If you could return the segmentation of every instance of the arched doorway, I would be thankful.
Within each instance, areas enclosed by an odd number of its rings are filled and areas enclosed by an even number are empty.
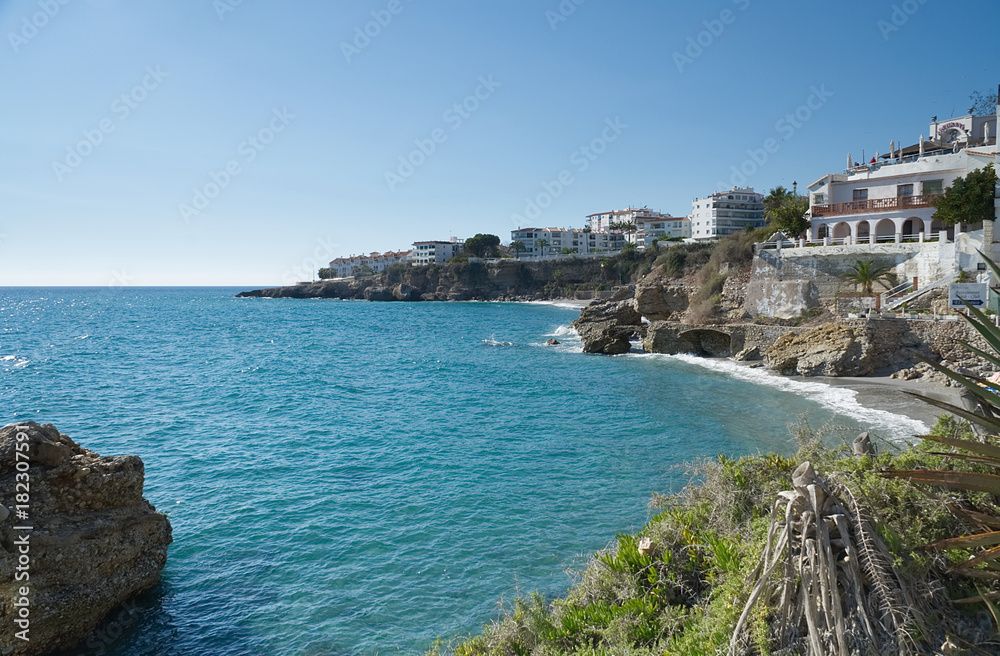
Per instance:
[[[817,228],[816,236],[818,240],[826,239],[829,235],[829,228],[827,224],[820,224]]]
[[[834,225],[832,237],[835,241],[842,242],[851,236],[851,229],[849,224],[845,222],[841,222]]]
[[[903,223],[902,234],[903,239],[916,239],[919,237],[919,233],[925,231],[923,220],[917,217],[910,217]]]
[[[876,238],[878,242],[894,241],[896,232],[895,223],[890,219],[883,219],[876,224]]]
[[[936,240],[941,232],[946,232],[946,237],[949,241],[954,239],[954,226],[945,226],[938,220],[931,220],[931,236]]]
[[[858,222],[857,228],[857,232],[859,241],[861,240],[868,241],[870,234],[870,223],[865,220]]]

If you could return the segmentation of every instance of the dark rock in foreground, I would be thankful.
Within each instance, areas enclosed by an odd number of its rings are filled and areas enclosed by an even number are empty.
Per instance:
[[[0,654],[16,656],[47,653],[70,648],[86,638],[108,613],[122,603],[156,585],[167,558],[167,547],[172,542],[170,521],[143,498],[144,465],[138,456],[104,457],[81,447],[53,426],[31,422],[0,428],[0,555]],[[27,513],[18,519],[18,504]],[[33,530],[14,530],[29,525]],[[27,624],[29,634],[21,633]]]

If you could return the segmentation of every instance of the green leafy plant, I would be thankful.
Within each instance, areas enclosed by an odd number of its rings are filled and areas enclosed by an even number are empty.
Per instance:
[[[862,288],[863,292],[869,294],[873,293],[874,283],[880,283],[887,289],[891,287],[895,280],[894,275],[889,267],[881,266],[875,266],[873,261],[856,261],[856,264],[846,273],[842,275],[843,279],[854,284],[858,287]]]
[[[944,463],[954,463],[974,466],[931,470],[919,469],[889,471],[884,475],[942,488],[1000,496],[1000,476],[996,472],[1000,466],[1000,395],[994,388],[996,384],[975,376],[960,373],[922,356],[923,361],[961,386],[977,405],[974,410],[956,406],[921,394],[909,393],[913,396],[962,418],[983,429],[981,435],[928,435],[924,439],[953,450],[931,453],[944,459]],[[994,563],[1000,556],[1000,516],[965,509],[952,503],[950,509],[981,528],[979,533],[946,538],[928,546],[934,549],[967,549],[976,552],[974,556],[954,565],[952,571],[980,579],[1000,581],[1000,568]],[[992,353],[960,340],[962,345],[1000,370],[1000,331],[982,311],[966,302],[967,313],[960,315],[982,336]],[[994,275],[1000,277],[1000,267],[984,256]]]

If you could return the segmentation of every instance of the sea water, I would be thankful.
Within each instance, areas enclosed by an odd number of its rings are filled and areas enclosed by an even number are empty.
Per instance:
[[[861,424],[894,439],[927,430],[919,422],[859,408],[850,391],[780,378],[720,361],[636,354],[619,357],[586,356],[568,326],[580,310],[556,305],[475,303],[388,304],[323,300],[236,299],[234,289],[45,289],[0,290],[0,365],[5,423],[30,420],[54,424],[85,447],[104,455],[138,454],[146,465],[145,495],[172,522],[174,539],[161,584],[137,600],[73,653],[131,656],[419,654],[436,638],[473,633],[499,613],[497,603],[536,590],[549,597],[565,592],[587,555],[644,524],[651,493],[678,491],[687,481],[684,464],[699,458],[795,449],[788,425],[839,426],[849,435]]]

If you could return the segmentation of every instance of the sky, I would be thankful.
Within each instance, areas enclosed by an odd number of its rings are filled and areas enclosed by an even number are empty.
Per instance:
[[[0,0],[0,286],[88,285],[196,285],[273,286],[309,278],[335,256],[408,249],[413,242],[495,233],[506,243],[515,227],[583,227],[586,215],[635,205],[686,217],[692,200],[736,183],[763,191],[798,182],[800,191],[825,174],[842,170],[849,152],[857,160],[927,135],[929,118],[966,114],[972,91],[994,92],[1000,82],[1000,4],[992,0],[849,0],[837,3],[749,0],[674,2],[590,0],[141,0]]]

